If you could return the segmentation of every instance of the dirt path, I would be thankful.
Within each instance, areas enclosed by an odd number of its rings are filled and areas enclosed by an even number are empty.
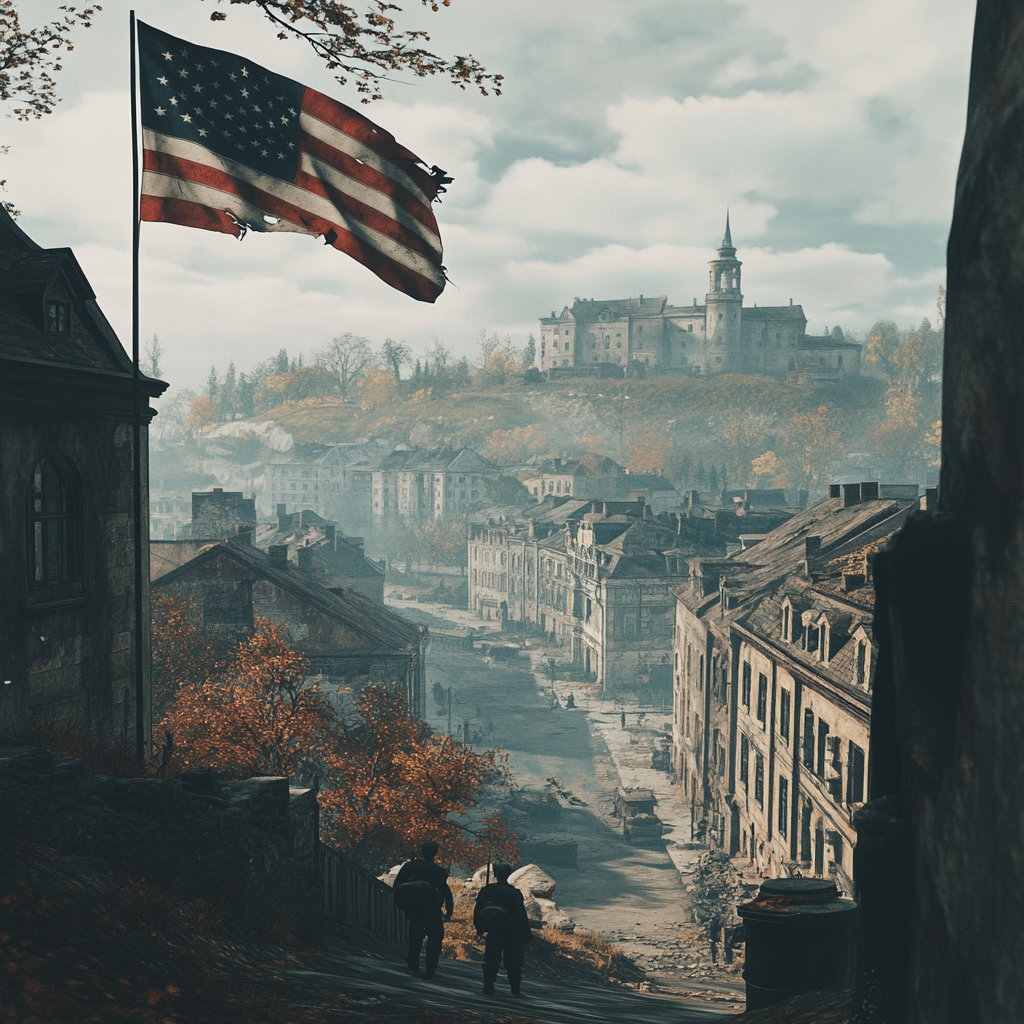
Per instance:
[[[743,987],[738,964],[731,970],[711,967],[707,943],[695,943],[686,883],[700,850],[690,847],[690,810],[680,790],[665,772],[650,769],[650,747],[644,742],[652,724],[660,726],[664,716],[659,712],[640,721],[639,707],[601,698],[578,683],[546,679],[539,669],[546,663],[536,654],[532,664],[525,654],[509,662],[493,662],[478,653],[441,651],[435,644],[428,657],[427,717],[433,728],[448,731],[447,706],[434,702],[433,684],[452,690],[452,726],[456,736],[465,720],[479,747],[500,746],[510,754],[509,763],[521,788],[543,788],[548,779],[557,779],[558,789],[584,804],[575,806],[563,797],[559,817],[551,822],[530,821],[526,826],[531,838],[569,838],[579,843],[577,869],[542,865],[556,881],[555,901],[578,925],[612,940],[645,970],[658,990],[703,994],[707,1002],[734,1012],[742,1007]],[[612,805],[614,790],[621,784],[655,789],[659,817],[671,826],[661,842],[639,846],[625,841]],[[388,601],[413,620],[437,627],[443,619],[453,625],[482,625],[472,616],[436,605]],[[564,708],[570,691],[575,696],[576,710]],[[627,729],[621,729],[621,711],[627,711]]]

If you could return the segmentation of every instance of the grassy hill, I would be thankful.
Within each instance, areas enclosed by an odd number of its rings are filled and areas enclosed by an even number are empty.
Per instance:
[[[790,424],[793,416],[827,406],[848,451],[870,450],[872,434],[882,420],[884,381],[863,375],[834,383],[795,386],[774,377],[755,375],[726,375],[704,378],[679,374],[625,381],[582,379],[465,390],[435,399],[425,390],[365,410],[354,400],[314,399],[264,412],[261,418],[274,420],[302,441],[342,442],[377,436],[396,444],[468,446],[491,455],[493,433],[531,427],[529,455],[557,453],[569,457],[588,451],[599,451],[627,464],[652,445],[663,453],[662,469],[675,476],[686,459],[729,465],[730,480],[742,484],[750,459],[772,449],[782,458],[791,455]],[[726,437],[729,424],[741,423],[740,437]]]

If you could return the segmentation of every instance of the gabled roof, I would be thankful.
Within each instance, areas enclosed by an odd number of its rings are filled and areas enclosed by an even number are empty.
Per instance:
[[[417,472],[479,472],[498,471],[498,467],[469,448],[456,449],[450,448],[424,449],[416,448],[397,448],[384,458],[380,465],[380,471]]]
[[[861,349],[863,345],[831,336],[805,336],[799,340],[798,346],[799,350],[844,350]]]
[[[360,594],[346,588],[327,589],[305,573],[293,567],[281,568],[273,564],[267,554],[248,544],[233,542],[212,545],[184,564],[153,581],[153,588],[170,585],[188,579],[197,568],[222,559],[232,560],[257,576],[268,580],[281,589],[292,594],[359,633],[383,653],[398,650],[414,651],[422,639],[423,628],[411,623],[386,606],[379,605]]]
[[[630,316],[655,316],[663,313],[668,297],[663,295],[655,297],[645,297],[603,300],[586,300],[577,298],[572,308],[573,316],[578,320],[597,320],[603,311],[618,319]]]
[[[742,310],[742,320],[747,321],[765,320],[769,321],[792,320],[806,320],[801,304],[780,306],[744,306]]]
[[[303,465],[314,465],[322,463],[332,452],[335,446],[318,442],[302,443],[296,442],[286,451],[275,451],[268,455],[264,461],[268,464]]]
[[[70,248],[42,248],[26,234],[0,206],[0,359],[10,364],[7,375],[19,364],[26,373],[32,367],[49,367],[83,371],[130,383],[133,371],[132,362],[96,302],[96,296]],[[58,334],[47,332],[44,321],[44,300],[49,297],[69,303],[71,313],[70,330]],[[139,377],[142,393],[149,396],[160,395],[168,385],[143,375]]]

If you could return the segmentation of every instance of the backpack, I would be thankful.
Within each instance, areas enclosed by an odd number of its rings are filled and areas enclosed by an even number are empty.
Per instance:
[[[506,909],[494,904],[489,904],[481,908],[479,917],[482,931],[498,933],[503,932],[508,928],[509,919]]]
[[[423,880],[416,880],[404,883],[394,888],[393,897],[396,907],[406,913],[407,916],[426,916],[439,905],[439,894],[430,882]]]

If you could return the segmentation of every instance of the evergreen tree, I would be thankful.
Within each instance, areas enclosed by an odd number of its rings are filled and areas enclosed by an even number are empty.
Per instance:
[[[161,374],[160,360],[162,356],[162,350],[159,341],[158,336],[155,332],[151,343],[148,347],[147,345],[145,371],[151,378],[159,378]]]
[[[534,337],[531,333],[523,350],[523,366],[525,370],[534,365],[536,358],[536,342]]]
[[[236,374],[234,363],[230,362],[220,391],[220,409],[222,417],[230,420],[237,410],[237,391]]]
[[[728,481],[727,468],[725,463],[722,463],[719,474],[720,487],[724,491],[728,490]]]
[[[419,387],[423,374],[420,361],[417,357],[415,362],[413,379],[416,387]]]
[[[289,371],[289,362],[287,352],[285,348],[279,349],[279,351],[276,361],[276,373],[285,373]]]
[[[211,365],[210,373],[208,378],[207,389],[208,397],[211,403],[216,407],[218,400],[219,389],[218,382],[218,375],[215,367]]]
[[[719,487],[719,476],[717,468],[712,463],[709,476],[709,490],[714,493],[718,491]]]
[[[469,380],[469,368],[468,359],[464,356],[457,365],[456,370],[456,382],[460,385],[466,385]]]
[[[705,465],[702,459],[697,462],[695,478],[696,490],[707,490],[707,473]]]
[[[250,417],[254,415],[254,397],[255,389],[254,382],[244,372],[239,375],[236,397],[236,403],[238,411],[242,413],[244,417]]]

